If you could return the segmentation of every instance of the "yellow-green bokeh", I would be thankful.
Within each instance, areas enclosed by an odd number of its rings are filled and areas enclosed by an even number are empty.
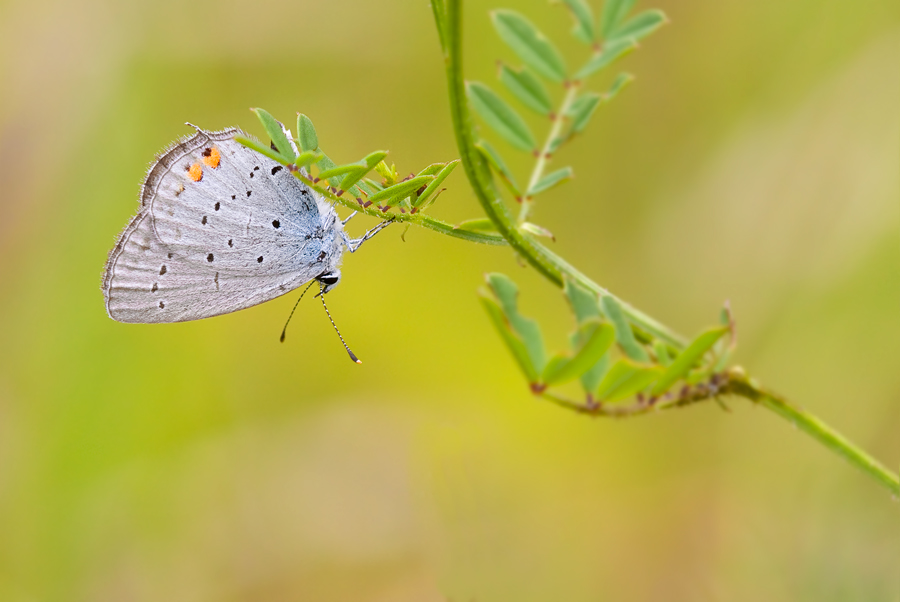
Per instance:
[[[299,600],[305,601],[894,600],[900,598],[898,505],[878,485],[767,411],[735,400],[727,414],[714,405],[622,422],[586,419],[533,399],[475,298],[484,271],[504,271],[521,284],[523,311],[540,319],[550,348],[564,346],[571,320],[560,294],[500,248],[471,245],[422,230],[390,228],[344,262],[342,285],[329,295],[330,309],[363,365],[350,364],[319,307],[303,302],[284,345],[277,338],[296,295],[224,317],[184,325],[121,325],[106,317],[98,284],[107,251],[137,206],[138,185],[153,154],[196,124],[209,130],[236,124],[262,135],[248,107],[261,106],[289,122],[298,109],[312,116],[328,154],[346,162],[383,147],[404,172],[456,157],[438,47],[427,2],[110,2],[106,0],[6,0],[0,11],[0,601]],[[573,164],[578,178],[543,198],[534,218],[556,234],[554,249],[604,286],[681,332],[695,333],[715,319],[722,300],[730,298],[740,329],[739,362],[770,386],[819,415],[896,469],[900,461],[900,313],[900,176],[900,9],[893,0],[718,2],[660,0],[672,22],[620,64],[638,77],[555,161]],[[492,83],[496,58],[512,58],[491,30],[487,10],[508,5],[529,15],[572,56],[579,51],[563,9],[541,1],[495,4],[478,1],[465,4],[467,77]],[[480,215],[459,169],[432,212],[452,223]],[[515,169],[529,165],[498,142]],[[359,217],[350,232],[372,225]]]

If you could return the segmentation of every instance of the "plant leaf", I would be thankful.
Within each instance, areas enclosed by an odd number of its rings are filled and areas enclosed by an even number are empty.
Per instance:
[[[419,197],[413,204],[414,207],[423,207],[427,206],[438,188],[456,167],[460,161],[456,159],[441,166],[440,170],[435,176],[434,180],[431,181]]]
[[[612,31],[616,29],[634,5],[635,0],[605,0],[601,14],[600,25],[600,31],[603,38],[608,39]]]
[[[603,310],[606,315],[615,327],[619,345],[622,349],[626,356],[638,362],[649,362],[649,356],[646,351],[636,340],[619,302],[612,296],[607,294],[601,297],[601,302]]]
[[[726,325],[707,330],[702,333],[672,361],[651,391],[652,396],[664,393],[678,380],[687,374],[703,356],[706,352],[710,350],[721,337],[730,330]]]
[[[486,232],[484,231],[496,232],[496,225],[488,218],[475,218],[477,219],[466,220],[454,226],[454,229],[478,232]]]
[[[237,135],[233,138],[241,144],[275,161],[283,164],[291,162],[279,153],[253,139],[241,135]]]
[[[628,398],[643,390],[659,377],[663,370],[661,367],[652,365],[638,363],[628,358],[620,358],[610,369],[601,381],[597,391],[599,401],[614,402]]]
[[[477,82],[471,82],[466,85],[469,98],[475,111],[482,117],[487,124],[512,145],[518,149],[530,152],[536,148],[537,144],[529,127],[518,113],[507,103],[486,86]]]
[[[329,179],[338,176],[342,176],[353,171],[361,168],[365,169],[366,167],[364,164],[356,163],[335,166],[322,171],[317,175],[320,179]]]
[[[262,124],[272,143],[277,149],[278,154],[284,157],[287,162],[293,162],[296,156],[293,150],[293,146],[290,142],[281,123],[277,121],[274,117],[262,108],[252,108],[251,111],[255,113],[259,120]]]
[[[570,278],[566,278],[564,286],[564,292],[576,317],[577,322],[581,324],[593,318],[601,318],[602,314],[600,310],[598,296]]]
[[[571,167],[565,167],[544,176],[530,189],[526,193],[527,196],[533,196],[543,192],[573,177],[574,173]]]
[[[505,65],[500,65],[499,79],[514,96],[527,107],[542,115],[549,115],[553,107],[551,98],[542,82],[524,67],[517,71]]]
[[[298,112],[297,121],[297,135],[301,150],[306,151],[313,151],[318,149],[318,140],[315,128],[311,120],[304,114]]]
[[[665,367],[669,366],[671,363],[671,358],[669,354],[667,345],[658,339],[653,341],[653,348],[657,363]]]
[[[478,141],[475,145],[485,159],[490,165],[501,177],[504,183],[510,191],[516,198],[520,198],[522,195],[509,169],[499,154],[487,141],[482,139]]]
[[[576,39],[589,44],[597,38],[594,22],[594,16],[592,10],[585,0],[563,0],[569,9],[574,19],[574,24],[572,33]]]
[[[385,182],[385,186],[394,185],[399,179],[399,175],[393,162],[389,168],[384,161],[375,166],[376,171],[381,175]]]
[[[552,232],[545,228],[541,226],[529,222],[525,222],[520,226],[524,231],[528,232],[533,235],[538,236],[549,238],[555,242],[555,237]]]
[[[615,329],[609,324],[594,320],[586,323],[580,328],[584,342],[572,357],[557,356],[546,365],[543,371],[541,381],[548,385],[557,385],[575,380],[594,366],[615,342]]]
[[[613,99],[616,95],[634,80],[634,76],[629,73],[623,73],[618,74],[607,91],[603,95],[603,101],[608,102]]]
[[[386,204],[390,206],[409,196],[409,194],[426,185],[434,179],[434,176],[423,175],[414,177],[408,180],[405,180],[381,190],[369,197],[370,201],[377,203],[384,200],[388,200]]]
[[[603,98],[595,92],[588,92],[587,94],[583,94],[576,99],[568,113],[572,121],[571,130],[576,133],[580,133],[584,131],[593,116],[595,111]]]
[[[378,164],[387,156],[388,151],[375,151],[364,157],[359,163],[359,168],[346,174],[339,187],[345,191],[352,191],[354,186],[373,169]]]
[[[319,151],[302,151],[293,162],[296,167],[300,168],[308,166],[318,162],[324,155]]]
[[[611,42],[612,40],[629,39],[636,42],[652,33],[664,24],[668,22],[666,15],[661,11],[657,10],[647,10],[630,19],[614,30],[608,38]]]
[[[619,38],[604,44],[600,52],[594,55],[573,77],[577,80],[582,80],[599,70],[607,66],[616,60],[633,50],[637,47],[636,41],[631,38]]]
[[[530,383],[537,383],[539,377],[538,372],[532,363],[528,350],[520,337],[512,330],[507,318],[500,306],[485,289],[480,289],[479,294],[481,301],[498,332],[506,344],[516,362]]]
[[[520,336],[526,347],[532,364],[538,373],[542,372],[546,362],[546,357],[540,328],[535,320],[520,315],[517,308],[518,288],[514,282],[505,275],[498,273],[491,273],[486,276],[488,285],[499,301],[506,317],[515,332]]]
[[[566,78],[566,67],[562,56],[552,43],[527,19],[519,13],[515,11],[503,9],[494,11],[491,15],[494,26],[500,36],[523,61],[541,75],[554,81],[561,82]]]

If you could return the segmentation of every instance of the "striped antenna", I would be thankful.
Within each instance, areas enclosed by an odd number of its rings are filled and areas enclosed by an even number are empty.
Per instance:
[[[286,335],[286,330],[289,323],[300,301],[315,281],[314,279],[303,291],[294,306],[287,320],[283,330],[280,337],[280,342],[284,342]]]
[[[341,342],[350,356],[351,360],[358,364],[361,364],[361,362],[345,342],[340,332],[331,316],[324,299],[324,285],[320,284],[320,292],[317,296],[321,298],[324,309]]]

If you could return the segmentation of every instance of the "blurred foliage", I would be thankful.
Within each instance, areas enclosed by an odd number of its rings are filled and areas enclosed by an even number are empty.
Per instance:
[[[571,330],[565,300],[502,251],[420,231],[381,234],[345,262],[343,284],[328,297],[332,314],[365,365],[351,366],[318,306],[301,307],[284,346],[277,339],[293,297],[206,322],[130,327],[107,319],[98,285],[105,255],[137,205],[138,185],[154,153],[188,131],[185,120],[209,129],[237,125],[264,136],[247,107],[264,106],[275,115],[310,114],[334,157],[364,157],[374,148],[389,149],[398,166],[455,156],[438,47],[428,6],[338,0],[330,3],[132,3],[11,0],[0,5],[0,251],[0,599],[5,600],[597,600],[897,600],[898,506],[857,473],[765,412],[737,403],[728,415],[715,406],[631,422],[592,421],[525,398],[518,374],[472,293],[488,270],[512,274],[522,289],[523,312],[558,334]],[[594,129],[570,142],[571,163],[579,179],[548,191],[537,221],[556,235],[558,249],[612,291],[688,333],[729,297],[742,323],[738,361],[896,466],[900,451],[896,342],[900,334],[898,264],[900,129],[900,8],[893,1],[711,3],[654,1],[672,20],[643,50],[621,60],[637,78],[623,96],[593,117]],[[494,3],[466,3],[466,50],[471,79],[488,81],[505,50],[488,17]],[[479,213],[456,170],[437,206],[444,220],[456,224]],[[515,4],[555,39],[564,39],[574,23],[561,7],[540,2]],[[509,170],[520,174],[529,160],[509,156]]]

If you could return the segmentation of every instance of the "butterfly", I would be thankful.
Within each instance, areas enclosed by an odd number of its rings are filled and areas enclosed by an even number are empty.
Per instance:
[[[312,281],[320,283],[320,295],[333,289],[341,280],[340,266],[344,248],[352,252],[390,221],[383,222],[358,239],[349,238],[333,206],[281,164],[238,143],[234,136],[245,135],[236,128],[210,132],[197,128],[196,133],[169,146],[151,166],[141,188],[139,212],[123,230],[109,255],[102,282],[107,312],[112,319],[128,323],[161,323],[189,321],[230,313],[268,301]]]

